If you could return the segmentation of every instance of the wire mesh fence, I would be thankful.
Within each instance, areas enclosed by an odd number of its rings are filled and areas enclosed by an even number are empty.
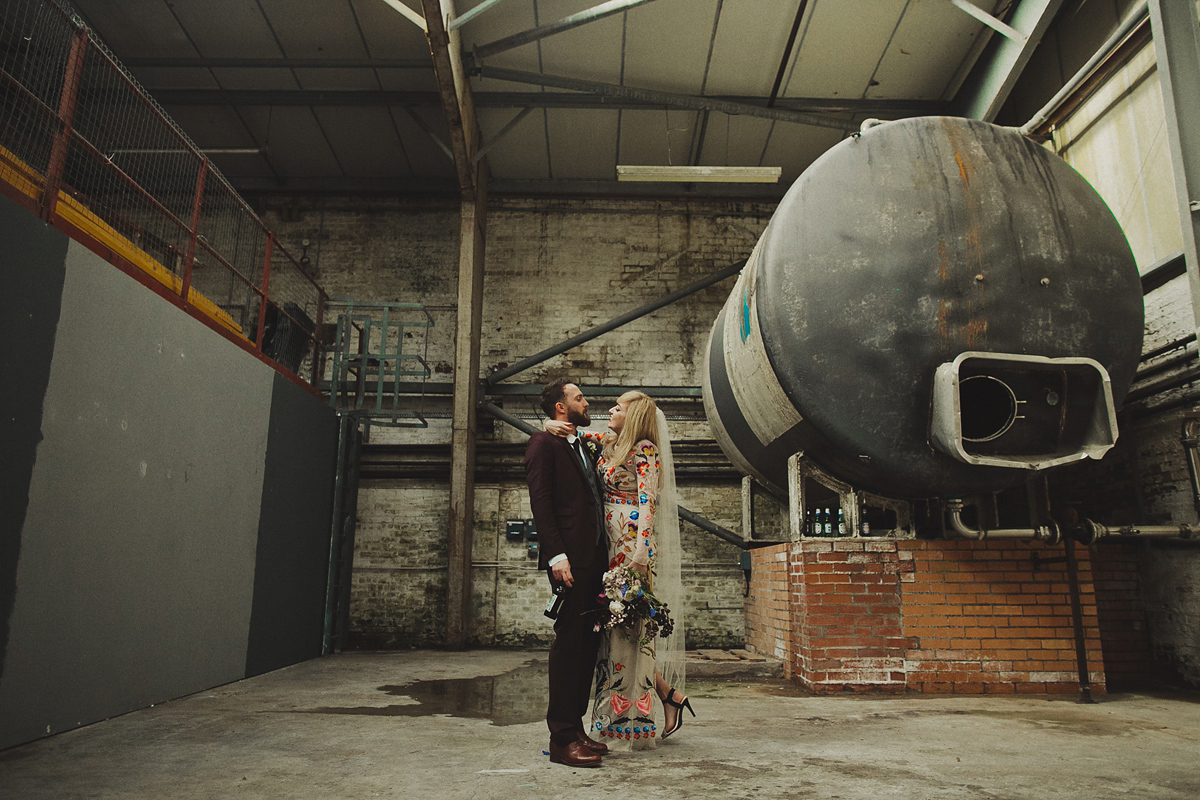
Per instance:
[[[211,320],[228,335],[261,352],[287,370],[316,381],[315,366],[320,363],[318,331],[326,295],[282,246],[221,174],[85,24],[60,0],[5,0],[0,13],[0,191],[148,283],[179,297],[182,304]]]

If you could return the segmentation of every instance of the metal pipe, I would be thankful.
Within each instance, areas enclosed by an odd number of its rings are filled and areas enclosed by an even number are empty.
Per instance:
[[[481,399],[478,405],[479,409],[529,435],[539,432],[539,429],[520,419],[508,413],[490,401],[485,399]]]
[[[514,375],[579,345],[707,287],[738,273],[747,261],[743,259],[735,264],[682,288],[663,296],[648,304],[621,315],[613,319],[502,370],[497,371],[486,378],[484,390]]]
[[[1090,704],[1094,702],[1091,696],[1090,679],[1086,649],[1086,636],[1083,621],[1081,595],[1078,573],[1077,557],[1075,552],[1076,542],[1069,538],[1065,542],[1065,560],[1067,572],[1073,625],[1080,695],[1078,702],[1084,704]]]
[[[334,620],[333,616],[336,604],[336,584],[339,571],[338,559],[340,552],[341,533],[343,529],[343,518],[345,491],[346,471],[348,460],[347,446],[350,426],[354,423],[349,417],[339,414],[338,423],[337,459],[327,567],[327,580],[322,645],[322,655],[329,655],[333,650]]]
[[[739,535],[682,506],[678,506],[678,514],[681,519],[687,521],[727,542],[735,545],[743,549],[749,549],[750,545]],[[537,433],[537,429],[520,419],[509,414],[488,400],[480,400],[479,409],[505,422],[530,435]]]
[[[1130,525],[1112,528],[1092,522],[1096,538],[1119,537],[1148,537],[1163,538],[1178,537],[1184,539],[1191,539],[1193,535],[1193,526],[1185,523],[1177,525]]]
[[[1064,101],[1083,84],[1097,66],[1106,59],[1124,41],[1126,37],[1148,18],[1148,0],[1143,0],[1121,24],[1116,31],[1096,52],[1092,57],[1032,118],[1019,129],[1023,135],[1029,135],[1047,121]]]
[[[751,546],[739,535],[679,505],[678,512],[680,519],[685,520],[729,543],[733,544],[747,551]]]
[[[1197,426],[1200,425],[1200,419],[1191,416],[1183,421],[1181,435],[1181,442],[1183,446],[1189,470],[1193,495],[1193,503],[1198,515],[1200,515],[1200,461],[1198,461],[1198,445],[1200,445],[1200,437],[1197,432]]]
[[[961,518],[963,503],[962,499],[950,499],[947,504],[951,529],[958,537],[978,540],[993,539],[1032,539],[1053,544],[1059,541],[1059,533],[1056,525],[1036,526],[1029,528],[1007,529],[995,529],[971,528],[964,523]]]

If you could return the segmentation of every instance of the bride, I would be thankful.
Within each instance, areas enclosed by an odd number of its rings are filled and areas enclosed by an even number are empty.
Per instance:
[[[696,715],[682,689],[684,677],[683,606],[675,477],[665,416],[650,397],[638,390],[621,395],[611,410],[608,434],[578,433],[570,423],[546,421],[545,430],[561,437],[579,435],[602,446],[596,466],[604,491],[604,511],[610,570],[622,566],[637,572],[649,581],[651,591],[666,604],[675,622],[673,634],[665,639],[644,641],[644,621],[632,628],[620,627],[605,632],[598,657],[591,722],[592,733],[606,741],[611,749],[655,749],[657,741],[673,735],[683,725],[683,708]]]

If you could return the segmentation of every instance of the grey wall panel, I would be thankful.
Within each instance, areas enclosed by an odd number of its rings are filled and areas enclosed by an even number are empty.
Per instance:
[[[66,255],[66,277],[37,455],[22,538],[5,671],[0,682],[0,747],[240,678],[244,675],[274,371],[73,242]]]
[[[245,674],[257,674],[321,655],[338,428],[337,415],[329,405],[277,374],[272,398],[254,583],[254,596]]]
[[[20,536],[26,514],[29,488],[41,433],[42,405],[47,386],[64,281],[67,239],[6,198],[0,196],[0,344],[0,477],[0,679],[3,675],[11,615],[14,608],[17,565],[20,551]]]

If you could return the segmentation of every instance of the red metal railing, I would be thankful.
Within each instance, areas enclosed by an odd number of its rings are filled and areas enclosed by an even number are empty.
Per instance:
[[[0,12],[0,191],[289,376],[313,386],[322,360],[319,338],[327,295],[283,246],[213,164],[71,10],[57,0],[9,0]]]

